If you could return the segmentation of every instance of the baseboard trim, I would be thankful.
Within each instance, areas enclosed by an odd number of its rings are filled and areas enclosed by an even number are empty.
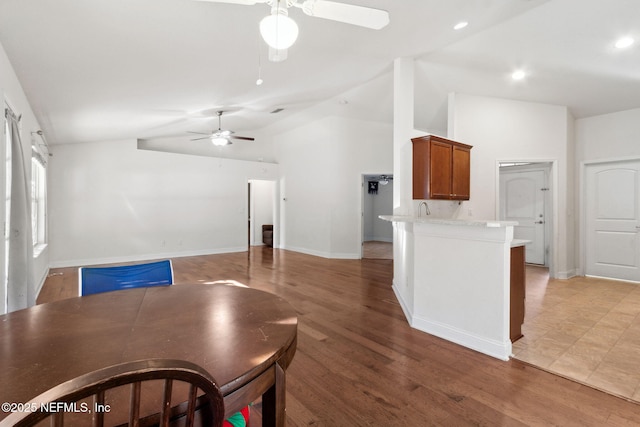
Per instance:
[[[440,323],[414,316],[410,325],[414,328],[441,338],[504,361],[508,361],[512,352],[512,346],[510,341],[505,343],[472,334],[466,331],[462,330]]]
[[[578,275],[577,271],[574,269],[566,271],[558,272],[557,273],[557,279],[565,280],[569,279],[573,277],[577,277]]]
[[[324,258],[329,259],[361,259],[360,254],[348,253],[331,253],[318,251],[310,249],[290,246],[287,246],[282,249],[291,251]]]
[[[393,238],[371,236],[367,236],[364,238],[364,242],[382,242],[391,243],[393,242]]]
[[[78,267],[92,265],[97,265],[130,262],[146,261],[169,258],[176,258],[193,256],[210,255],[229,253],[246,252],[248,247],[233,247],[229,248],[225,248],[207,249],[191,251],[165,253],[147,254],[133,255],[117,257],[95,258],[80,259],[57,261],[50,262],[50,268],[55,268]]]
[[[411,320],[413,316],[412,310],[404,299],[402,295],[397,286],[395,279],[392,279],[392,289],[395,295],[408,322],[411,326]]]
[[[39,295],[49,274],[50,269],[48,268],[47,268],[44,274],[40,279],[38,285],[37,284],[35,295],[36,293],[36,301]]]

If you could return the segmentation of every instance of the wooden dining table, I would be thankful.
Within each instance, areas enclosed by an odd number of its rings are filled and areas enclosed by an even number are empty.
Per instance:
[[[229,416],[262,396],[263,426],[283,426],[285,422],[285,372],[295,354],[297,339],[297,318],[295,310],[282,298],[263,291],[227,284],[181,284],[169,286],[125,290],[72,298],[44,304],[0,316],[0,402],[25,403],[52,387],[89,372],[124,362],[155,358],[187,360],[203,367],[215,378],[224,396],[225,414]],[[9,414],[0,410],[0,421]]]

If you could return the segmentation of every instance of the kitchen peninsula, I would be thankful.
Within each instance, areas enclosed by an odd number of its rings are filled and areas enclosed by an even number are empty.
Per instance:
[[[393,289],[411,326],[415,328],[503,360],[508,360],[512,351],[510,335],[510,264],[512,244],[521,245],[525,242],[513,242],[513,227],[517,222],[468,220],[422,217],[382,215],[381,219],[393,222],[394,235],[394,270]]]

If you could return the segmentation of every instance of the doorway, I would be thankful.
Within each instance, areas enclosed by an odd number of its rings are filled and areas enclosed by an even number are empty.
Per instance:
[[[362,176],[362,223],[361,246],[361,258],[370,259],[393,259],[393,230],[392,223],[380,219],[379,215],[393,215],[393,174],[367,174]]]
[[[261,180],[249,180],[248,185],[248,246],[259,246],[264,245],[272,247],[276,247],[277,235],[277,227],[275,223],[276,214],[275,207],[276,185],[275,181]],[[272,232],[264,234],[263,230],[270,228]]]
[[[507,162],[499,164],[499,219],[507,221],[515,221],[519,223],[514,228],[514,239],[520,239],[529,241],[525,246],[525,263],[545,266],[549,266],[550,226],[552,216],[549,181],[551,163]]]

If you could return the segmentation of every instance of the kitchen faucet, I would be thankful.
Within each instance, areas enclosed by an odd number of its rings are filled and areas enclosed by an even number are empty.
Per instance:
[[[426,201],[422,201],[419,205],[419,215],[417,216],[421,217],[422,208],[423,204],[425,207],[425,211],[426,215],[430,215],[431,214],[430,210]]]

